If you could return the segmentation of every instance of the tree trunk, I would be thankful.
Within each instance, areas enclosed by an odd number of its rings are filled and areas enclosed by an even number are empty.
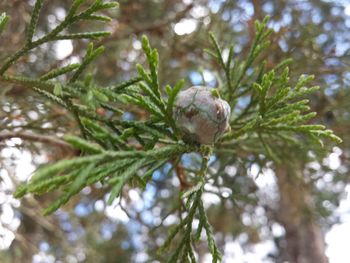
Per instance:
[[[286,251],[288,263],[327,263],[328,260],[325,254],[325,246],[321,230],[313,213],[314,205],[309,185],[305,181],[303,173],[303,165],[299,164],[293,162],[293,166],[283,165],[277,166],[276,170],[276,174],[280,195],[279,208],[277,216],[277,220],[282,224],[286,232]]]

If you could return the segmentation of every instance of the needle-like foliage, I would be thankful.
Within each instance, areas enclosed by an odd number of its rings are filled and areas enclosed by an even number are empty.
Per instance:
[[[287,64],[291,61],[285,61],[273,69],[266,70],[263,62],[256,66],[255,61],[269,45],[269,37],[271,30],[267,28],[268,18],[256,23],[256,35],[247,58],[243,62],[233,58],[233,46],[228,47],[228,57],[224,58],[222,50],[213,33],[209,34],[212,44],[212,49],[206,51],[219,63],[223,71],[218,74],[225,77],[224,85],[219,88],[223,98],[228,101],[233,110],[230,121],[231,129],[217,144],[210,146],[184,143],[178,130],[173,114],[176,98],[184,85],[184,80],[179,80],[175,86],[161,87],[158,76],[159,55],[156,49],[152,48],[147,37],[142,36],[142,47],[147,59],[148,66],[136,65],[138,76],[123,83],[105,87],[95,83],[92,76],[84,72],[104,50],[102,46],[95,48],[93,44],[89,44],[81,63],[60,67],[44,73],[37,78],[19,75],[6,75],[5,73],[18,59],[37,47],[47,42],[65,39],[94,39],[107,36],[110,32],[79,32],[72,34],[64,34],[64,29],[77,22],[94,20],[107,22],[111,19],[96,12],[116,7],[117,3],[97,0],[84,10],[80,10],[84,0],[75,0],[64,20],[44,36],[35,39],[36,27],[44,1],[37,0],[28,28],[26,40],[22,48],[8,57],[0,67],[0,81],[22,85],[32,89],[42,95],[43,99],[49,100],[68,110],[75,118],[81,130],[81,136],[65,135],[64,140],[81,152],[81,156],[51,164],[38,169],[27,184],[21,185],[14,194],[18,198],[30,193],[41,194],[57,190],[61,190],[61,196],[45,210],[44,214],[52,213],[61,207],[86,186],[99,182],[110,189],[109,204],[119,195],[126,184],[137,181],[136,186],[144,188],[151,179],[153,173],[166,164],[178,165],[172,160],[179,160],[184,153],[197,152],[202,155],[202,166],[196,173],[196,180],[193,185],[181,193],[181,197],[185,204],[184,216],[178,225],[173,228],[160,250],[163,253],[171,248],[169,262],[197,262],[193,244],[200,239],[202,233],[206,234],[209,251],[212,255],[212,262],[220,262],[221,254],[215,242],[215,237],[204,208],[202,197],[208,177],[208,167],[209,159],[213,152],[231,149],[237,145],[245,150],[264,154],[279,162],[279,148],[309,140],[321,144],[324,137],[338,142],[342,141],[322,125],[309,123],[316,113],[310,111],[309,102],[306,96],[318,90],[318,87],[307,87],[312,80],[312,76],[301,76],[296,84],[290,83]],[[135,119],[127,120],[122,116],[131,106],[143,112],[142,116],[135,115]],[[241,109],[237,110],[237,102],[244,96],[249,96],[249,102]],[[8,17],[4,13],[0,17],[0,33],[4,30]],[[70,76],[65,83],[58,81],[60,75]],[[98,114],[96,109],[101,109],[109,114]],[[195,218],[199,220],[198,227],[193,225]],[[172,242],[175,238],[179,238],[180,242]],[[253,149],[248,147],[254,143]],[[248,69],[253,73],[247,74]]]

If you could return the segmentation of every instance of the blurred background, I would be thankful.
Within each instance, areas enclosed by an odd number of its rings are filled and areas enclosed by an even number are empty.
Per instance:
[[[252,156],[213,163],[214,178],[223,186],[219,189],[209,184],[204,195],[205,204],[218,243],[224,255],[223,262],[303,262],[297,259],[303,256],[309,262],[349,263],[350,225],[350,186],[349,182],[350,134],[350,74],[348,70],[350,61],[350,0],[242,0],[232,1],[210,0],[120,0],[120,8],[109,14],[115,19],[108,24],[80,23],[70,28],[71,32],[92,31],[103,29],[110,30],[112,35],[95,43],[104,45],[106,50],[89,69],[98,84],[109,85],[135,77],[135,64],[146,61],[141,50],[140,36],[145,33],[160,53],[160,72],[161,84],[172,84],[184,77],[187,86],[205,83],[210,86],[217,86],[218,65],[202,51],[209,46],[208,31],[213,31],[223,47],[233,43],[235,56],[239,59],[245,57],[254,38],[254,21],[270,14],[269,27],[273,29],[271,46],[261,59],[267,59],[267,67],[271,68],[286,58],[292,58],[291,79],[296,80],[300,74],[315,74],[314,85],[320,85],[321,90],[310,97],[313,110],[318,112],[317,121],[334,130],[344,141],[341,145],[329,146],[328,154],[302,153],[295,152],[290,162],[272,169],[269,160]],[[18,201],[11,196],[15,187],[26,180],[38,166],[77,154],[71,148],[54,140],[54,136],[61,136],[66,133],[78,133],[78,128],[73,117],[60,107],[49,102],[30,90],[19,86],[1,84],[0,93],[0,262],[107,262],[162,262],[155,251],[163,242],[169,228],[178,222],[179,181],[168,166],[154,173],[152,183],[143,191],[125,187],[122,196],[110,206],[105,206],[109,191],[98,184],[86,188],[65,206],[50,217],[41,216],[42,209],[57,197],[55,193],[38,196],[28,196]],[[85,53],[87,42],[65,40],[43,45],[21,59],[8,73],[18,72],[31,77],[39,76],[51,68],[79,61]],[[26,28],[35,0],[1,0],[0,12],[7,12],[11,17],[7,30],[0,38],[0,61],[23,45]],[[62,21],[72,1],[68,0],[45,1],[36,35],[41,36]],[[211,262],[204,240],[196,246],[199,262]],[[196,166],[195,157],[188,156],[184,161]],[[292,179],[287,171],[291,166],[294,171]],[[30,137],[27,131],[36,136]]]

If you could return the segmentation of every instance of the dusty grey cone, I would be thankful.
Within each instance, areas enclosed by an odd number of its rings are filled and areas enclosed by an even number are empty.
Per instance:
[[[231,111],[229,104],[217,96],[213,89],[202,86],[194,86],[179,93],[175,105],[174,118],[178,127],[183,134],[184,138],[193,142],[209,145],[215,143],[229,128],[229,119]]]

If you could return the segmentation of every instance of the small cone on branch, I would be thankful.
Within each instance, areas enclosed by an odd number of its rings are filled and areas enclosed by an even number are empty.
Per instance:
[[[208,145],[214,144],[229,128],[229,122],[231,110],[229,105],[226,101],[221,99],[216,89],[214,89],[202,86],[194,86],[179,93],[175,105],[174,118],[178,127],[182,133],[185,140],[196,143]]]

